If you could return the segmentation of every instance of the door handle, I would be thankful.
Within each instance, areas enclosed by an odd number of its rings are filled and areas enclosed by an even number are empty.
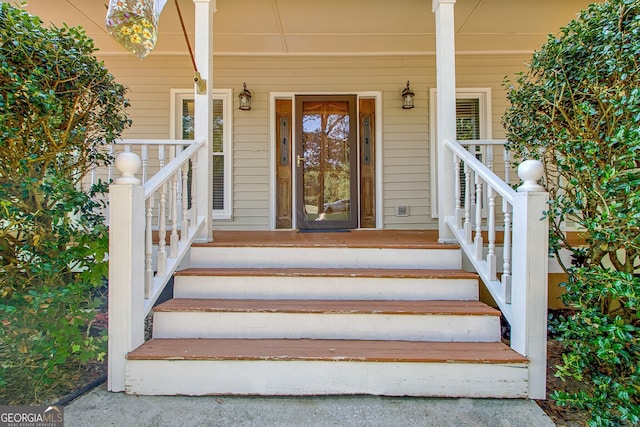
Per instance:
[[[300,167],[301,163],[304,162],[304,156],[297,155],[296,159],[297,167]]]

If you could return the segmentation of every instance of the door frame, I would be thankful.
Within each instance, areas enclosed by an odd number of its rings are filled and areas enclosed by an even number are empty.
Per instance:
[[[270,92],[269,111],[270,140],[269,149],[269,230],[276,230],[276,142],[276,99],[291,99],[293,111],[291,116],[295,118],[295,97],[299,95],[355,95],[358,102],[362,98],[375,99],[376,105],[375,119],[376,145],[375,156],[376,160],[375,165],[376,170],[375,174],[376,184],[375,188],[376,194],[375,208],[376,212],[376,229],[381,229],[384,223],[383,212],[383,148],[384,140],[382,132],[382,114],[383,108],[381,91],[322,92],[312,91],[301,91],[299,92]],[[292,204],[296,207],[296,177],[293,173],[292,198]],[[295,120],[292,120],[292,134],[296,134]],[[295,208],[293,214],[293,226],[297,220]],[[359,102],[356,103],[356,114],[359,115]],[[357,139],[360,139],[360,130],[358,125],[357,132]],[[358,200],[360,197],[360,188],[358,184]],[[359,165],[357,172],[359,177],[360,173]],[[292,160],[298,153],[293,153]]]

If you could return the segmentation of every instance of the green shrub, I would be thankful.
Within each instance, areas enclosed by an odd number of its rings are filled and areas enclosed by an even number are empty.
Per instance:
[[[96,296],[95,290],[103,285],[107,272],[108,235],[103,216],[105,185],[101,182],[88,189],[82,189],[82,180],[93,165],[104,165],[111,160],[102,146],[113,141],[129,124],[124,111],[126,105],[125,90],[95,57],[93,43],[80,28],[45,28],[39,19],[2,2],[0,9],[0,294],[0,403],[27,404],[45,401],[73,384],[81,367],[88,362],[105,358],[106,337],[92,332],[91,325],[97,311],[105,302]]]
[[[580,392],[557,391],[551,396],[561,405],[571,405],[591,411],[591,425],[628,425],[640,423],[640,377],[638,372],[640,315],[638,309],[640,254],[640,74],[637,67],[640,54],[640,3],[636,0],[610,0],[591,6],[563,28],[557,37],[551,36],[541,49],[534,54],[526,72],[519,75],[516,84],[507,83],[510,106],[503,118],[512,150],[521,158],[538,158],[545,164],[545,183],[551,198],[547,214],[550,221],[552,251],[567,249],[573,254],[573,264],[565,267],[569,277],[563,302],[576,310],[573,315],[561,317],[555,327],[565,347],[564,363],[558,367],[557,375],[562,378],[575,378],[585,385]],[[586,243],[582,246],[572,246],[562,230],[567,222],[575,223]]]

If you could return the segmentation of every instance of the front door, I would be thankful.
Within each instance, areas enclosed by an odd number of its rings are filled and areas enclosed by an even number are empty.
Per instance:
[[[296,97],[296,144],[294,164],[296,171],[296,227],[302,230],[329,230],[358,228],[358,186],[356,129],[357,125],[356,104],[357,100],[355,95],[307,95]]]

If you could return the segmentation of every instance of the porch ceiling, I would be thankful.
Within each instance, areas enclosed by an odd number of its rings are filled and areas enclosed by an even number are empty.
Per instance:
[[[315,55],[330,54],[351,55],[374,54],[432,54],[435,49],[435,19],[431,9],[432,0],[325,0],[321,1],[301,0],[217,0],[217,12],[214,16],[214,52],[219,55]],[[545,41],[547,34],[556,32],[593,0],[458,0],[455,6],[457,52],[494,52],[533,51]],[[28,0],[27,11],[57,25],[83,26],[96,43],[102,54],[124,53],[123,49],[113,41],[106,31],[104,24],[107,0]],[[173,0],[169,0],[160,18],[160,34],[155,53],[183,54],[187,52]],[[193,0],[178,0],[193,44]]]

